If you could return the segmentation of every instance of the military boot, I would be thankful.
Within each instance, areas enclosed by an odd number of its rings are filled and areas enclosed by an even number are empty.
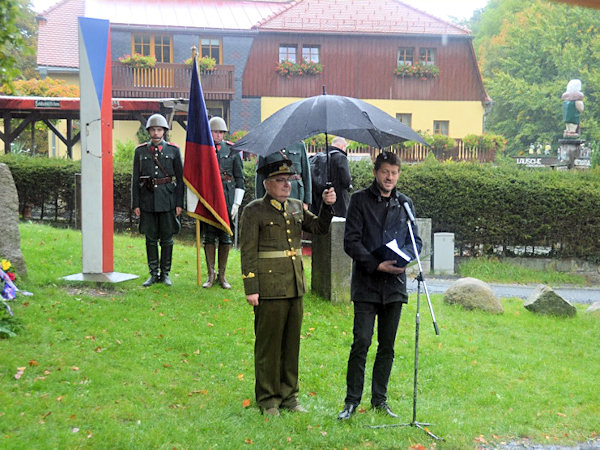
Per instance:
[[[207,278],[206,282],[201,286],[204,288],[209,288],[213,286],[215,279],[215,260],[216,246],[213,244],[208,244],[204,246],[207,268]]]
[[[172,260],[173,247],[173,243],[167,244],[161,244],[161,248],[160,269],[161,270],[160,277],[160,281],[167,286],[171,286],[172,283],[169,277],[169,273],[171,268]]]
[[[143,284],[144,287],[147,287],[160,281],[158,273],[159,264],[158,247],[157,241],[146,240],[146,247],[147,259],[149,270],[150,276]]]
[[[231,289],[231,285],[227,281],[225,277],[226,268],[230,246],[228,245],[219,245],[218,256],[219,271],[218,274],[218,281],[220,285],[223,289]]]

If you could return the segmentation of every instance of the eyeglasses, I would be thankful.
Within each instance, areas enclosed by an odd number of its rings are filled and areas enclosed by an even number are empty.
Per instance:
[[[291,179],[289,178],[275,178],[271,180],[279,184],[283,184],[290,183],[291,185]]]

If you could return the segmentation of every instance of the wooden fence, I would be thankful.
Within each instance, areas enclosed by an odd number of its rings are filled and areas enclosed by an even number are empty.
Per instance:
[[[467,148],[461,139],[455,139],[456,143],[456,147],[444,151],[435,149],[429,147],[418,143],[408,147],[397,145],[385,148],[383,150],[395,152],[400,158],[403,163],[414,163],[423,162],[427,157],[429,152],[433,152],[436,158],[441,161],[445,160],[464,161],[493,162],[495,159],[496,149],[482,150],[475,148]],[[366,146],[362,147],[354,148],[348,150],[349,157],[355,156],[355,159],[369,155],[373,161],[380,151],[380,149],[371,147]],[[308,146],[307,151],[312,154],[323,150],[320,146]]]

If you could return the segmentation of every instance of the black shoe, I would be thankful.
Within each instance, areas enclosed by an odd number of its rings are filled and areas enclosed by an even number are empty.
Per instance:
[[[373,409],[374,409],[378,412],[387,414],[391,417],[396,418],[399,416],[393,412],[387,404],[388,403],[384,402],[377,405],[372,405]]]
[[[151,275],[143,284],[144,287],[148,287],[152,285],[153,284],[158,283],[160,280],[158,276],[156,275]]]
[[[166,274],[161,274],[160,281],[167,286],[171,286],[172,284],[172,283],[168,275],[168,274],[164,273]]]
[[[339,414],[337,418],[339,419],[337,420],[348,420],[356,411],[357,405],[355,405],[350,403],[346,403],[343,409]]]

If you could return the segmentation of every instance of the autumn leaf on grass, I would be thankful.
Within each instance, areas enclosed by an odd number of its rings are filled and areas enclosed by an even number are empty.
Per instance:
[[[247,444],[253,444],[253,443],[252,439],[248,438],[246,438],[244,442]]]
[[[242,402],[243,409],[244,408],[248,408],[250,406],[251,402],[251,400],[249,399],[244,399]]]
[[[239,381],[243,381],[244,379],[244,374],[240,373],[237,376],[237,377]]]
[[[408,447],[412,450],[426,450],[426,447],[424,445],[420,444],[416,444],[410,447]]]
[[[18,380],[21,378],[24,373],[24,372],[26,369],[26,367],[19,367],[17,368],[17,372],[14,376],[15,379]]]
[[[33,360],[30,360],[28,364],[33,367],[33,366],[37,366],[40,364],[37,361],[32,359]]]

